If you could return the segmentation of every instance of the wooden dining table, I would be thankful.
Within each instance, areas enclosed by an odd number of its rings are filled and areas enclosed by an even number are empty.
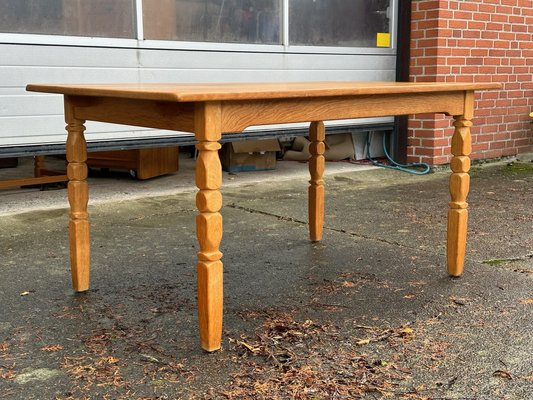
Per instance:
[[[241,132],[249,126],[258,125],[309,122],[310,152],[309,166],[310,182],[308,194],[310,241],[319,241],[322,237],[324,215],[325,121],[332,120],[417,114],[422,113],[443,113],[453,117],[455,130],[451,142],[451,173],[449,184],[451,198],[448,211],[447,254],[447,272],[452,276],[462,275],[465,255],[468,211],[466,203],[470,180],[468,173],[470,168],[471,138],[470,130],[474,113],[475,91],[501,88],[498,83],[423,83],[353,82],[234,83],[148,84],[31,84],[26,87],[28,91],[64,94],[64,109],[67,133],[66,148],[68,182],[70,257],[73,287],[76,292],[88,291],[89,287],[90,257],[89,224],[88,216],[87,149],[84,134],[86,120],[195,133],[198,153],[195,172],[197,188],[196,201],[198,212],[196,219],[196,232],[199,246],[197,270],[198,312],[201,345],[207,352],[220,349],[223,317],[223,273],[222,254],[219,250],[223,232],[221,213],[222,199],[221,191],[222,173],[218,152],[222,134]]]

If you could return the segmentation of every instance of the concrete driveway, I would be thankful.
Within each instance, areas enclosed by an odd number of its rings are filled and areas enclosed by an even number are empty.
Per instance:
[[[305,164],[281,163],[275,173],[224,175],[224,216],[225,309],[223,350],[212,354],[203,353],[198,344],[195,296],[195,275],[194,192],[191,160],[184,160],[177,175],[137,183],[120,174],[92,182],[91,202],[92,290],[76,295],[70,289],[65,191],[6,190],[0,193],[0,399],[343,399],[352,398],[459,399],[533,399],[533,163],[526,157],[521,161],[486,164],[472,168],[469,235],[465,273],[460,279],[450,279],[445,272],[445,242],[448,172],[443,171],[420,177],[388,170],[362,168],[340,163],[327,164],[325,240],[314,245],[307,240],[306,213],[307,172]]]

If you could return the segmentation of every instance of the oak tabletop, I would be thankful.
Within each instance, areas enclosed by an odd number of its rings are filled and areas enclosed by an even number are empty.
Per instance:
[[[30,84],[25,88],[29,91],[52,93],[77,96],[94,96],[148,100],[182,102],[194,102],[296,98],[310,98],[339,96],[438,92],[482,90],[502,88],[500,83],[487,83],[401,82],[328,81],[324,82],[251,83],[193,83],[159,84],[155,83],[127,84]]]

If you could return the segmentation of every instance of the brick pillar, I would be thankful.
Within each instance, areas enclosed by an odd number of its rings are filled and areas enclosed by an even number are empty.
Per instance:
[[[476,0],[470,1],[418,0],[412,2],[411,46],[410,79],[415,82],[431,81],[438,82],[501,82],[504,86],[503,90],[478,93],[476,97],[476,116],[473,129],[473,149],[472,158],[491,158],[533,151],[533,134],[528,115],[533,109],[533,0]],[[427,162],[434,165],[448,163],[450,159],[450,142],[453,131],[450,118],[438,113],[437,115],[418,115],[409,119],[408,160]]]

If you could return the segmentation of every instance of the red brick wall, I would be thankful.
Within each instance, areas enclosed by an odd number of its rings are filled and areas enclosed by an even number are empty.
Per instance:
[[[463,82],[501,82],[504,90],[481,92],[476,96],[472,158],[491,158],[533,151],[533,132],[528,115],[533,109],[533,0],[471,0],[467,1],[429,0],[414,0],[412,4],[411,49],[410,77],[412,81]],[[425,115],[409,118],[408,160],[440,164],[448,163],[450,159],[450,143],[453,132],[449,118],[442,115]]]

